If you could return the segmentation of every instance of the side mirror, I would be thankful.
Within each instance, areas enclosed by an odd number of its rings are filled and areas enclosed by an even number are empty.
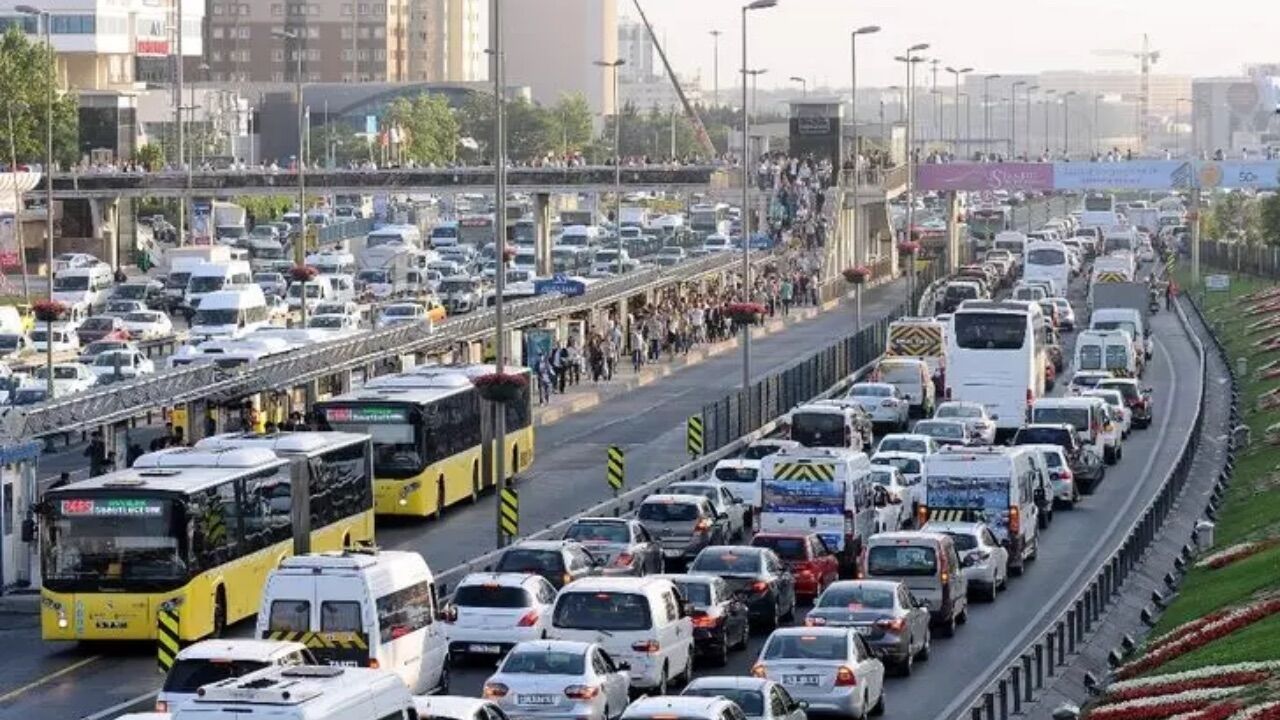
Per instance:
[[[625,661],[622,661],[615,663],[615,668],[619,671],[630,671],[631,667],[630,663]]]
[[[447,606],[439,611],[437,614],[437,620],[443,622],[451,623],[456,621],[458,615],[456,606]]]
[[[735,505],[739,505],[743,504],[743,498],[736,496],[732,496],[732,503]]]
[[[801,700],[794,703],[793,709],[809,710],[810,705],[808,701]]]

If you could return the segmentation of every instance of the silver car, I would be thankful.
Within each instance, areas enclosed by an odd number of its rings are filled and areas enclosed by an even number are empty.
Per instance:
[[[707,676],[692,681],[682,692],[682,696],[721,697],[736,703],[749,720],[806,720],[807,702],[795,700],[781,684],[767,679],[751,677]]]
[[[909,423],[910,404],[896,386],[886,383],[856,383],[846,392],[846,399],[855,401],[869,414],[874,425],[882,427],[890,427],[903,432]]]
[[[616,663],[598,644],[574,641],[539,641],[522,642],[514,647],[501,663],[497,672],[484,683],[483,696],[503,709],[512,720],[534,719],[543,720],[612,720],[621,714],[629,702],[630,673],[626,663]]]
[[[948,401],[939,405],[934,414],[934,419],[961,420],[967,423],[970,429],[981,441],[982,445],[992,445],[995,441],[997,416],[990,415],[986,407],[980,403],[960,401]]]
[[[563,539],[576,541],[582,544],[601,565],[603,575],[628,575],[639,576],[664,572],[664,564],[660,546],[639,521],[629,519],[604,517],[600,518],[581,518],[574,520],[564,533]]]
[[[853,627],[885,663],[892,664],[899,675],[910,676],[915,660],[928,660],[931,646],[930,614],[925,603],[912,596],[904,582],[863,579],[837,582],[831,585],[816,601],[805,622],[808,626]]]
[[[733,494],[731,490],[720,483],[688,481],[674,483],[666,488],[664,492],[676,494],[701,495],[706,496],[716,511],[728,519],[730,535],[734,539],[739,539],[745,536],[747,528],[747,518],[748,506],[744,504],[743,499]]]
[[[811,711],[831,713],[853,718],[882,713],[885,670],[861,636],[852,628],[822,627],[801,627],[775,630],[767,640],[752,671],[753,676],[780,682],[795,699],[807,702]]]
[[[928,522],[921,531],[945,534],[952,538],[961,561],[962,572],[968,584],[969,595],[993,603],[998,593],[1007,586],[1008,551],[1004,548],[985,524],[973,522]]]

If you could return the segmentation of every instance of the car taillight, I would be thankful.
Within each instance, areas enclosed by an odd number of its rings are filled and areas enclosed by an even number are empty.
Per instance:
[[[380,662],[375,658],[370,658],[368,662],[367,667],[374,669],[380,669]]]
[[[769,584],[764,581],[756,581],[752,583],[751,588],[752,591],[758,594],[767,592],[769,588]]]
[[[1065,468],[1058,471],[1056,476],[1059,481],[1068,482],[1073,480],[1073,473],[1068,469]]]
[[[505,685],[501,683],[491,682],[486,682],[483,687],[482,695],[486,698],[501,698],[506,696],[510,689]]]
[[[572,582],[572,576],[569,572],[562,573],[562,584],[567,585]]]
[[[922,504],[917,507],[917,527],[922,526],[928,521],[928,507]]]
[[[529,610],[518,620],[517,625],[519,627],[531,627],[535,625],[539,617],[539,613],[535,610]]]
[[[650,654],[657,654],[660,650],[660,646],[657,640],[650,639],[633,643],[631,647],[633,651]]]
[[[1019,507],[1015,506],[1010,506],[1009,511],[1008,527],[1011,534],[1016,534],[1020,532],[1020,524],[1021,520]]]
[[[167,713],[169,710],[167,701],[159,700],[155,704],[155,712],[160,713]]]
[[[630,553],[623,552],[616,557],[613,564],[616,566],[621,567],[629,566],[631,564],[633,557]]]
[[[814,627],[821,626],[826,626],[826,618],[809,616],[805,618],[804,625]]]
[[[836,674],[835,685],[839,687],[848,687],[857,685],[856,675],[852,669],[846,666],[840,666],[837,670]]]
[[[710,530],[711,526],[711,522],[709,518],[703,518],[698,520],[694,527],[694,532],[704,533]]]
[[[694,627],[705,628],[711,628],[716,626],[720,623],[722,618],[718,616],[713,616],[705,614],[700,614],[692,617],[692,623]]]
[[[891,619],[882,619],[875,622],[876,626],[896,633],[901,632],[905,626],[905,620],[902,618],[893,618]]]
[[[766,669],[764,665],[758,663],[753,665],[750,672],[753,677],[760,678],[766,678]]]
[[[596,686],[573,685],[565,688],[564,692],[565,696],[571,699],[582,700],[589,700],[594,698],[600,693],[600,688]]]

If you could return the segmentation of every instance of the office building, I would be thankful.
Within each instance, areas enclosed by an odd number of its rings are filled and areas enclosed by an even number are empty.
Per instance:
[[[598,60],[611,61],[619,56],[616,0],[503,0],[503,16],[506,80],[507,86],[529,86],[535,103],[553,104],[566,94],[581,93],[595,113],[613,114],[611,70],[593,65]]]
[[[1197,78],[1193,81],[1191,96],[1195,105],[1191,121],[1196,147],[1209,155],[1218,149],[1233,153],[1246,149],[1258,152],[1268,146],[1280,145],[1280,122],[1276,114],[1280,101],[1280,76],[1272,75],[1268,67],[1252,67],[1252,76]],[[1188,111],[1184,102],[1182,112]]]
[[[629,21],[618,24],[618,56],[627,62],[621,69],[620,81],[626,83],[641,83],[661,73],[661,68],[655,65],[656,55],[655,47],[652,37],[643,23],[635,21]]]
[[[410,0],[409,55],[409,80],[416,82],[472,82],[488,79],[488,59],[485,52],[488,45],[488,0]]]

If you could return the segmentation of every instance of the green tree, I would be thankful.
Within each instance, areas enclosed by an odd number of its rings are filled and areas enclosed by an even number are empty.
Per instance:
[[[561,129],[551,121],[551,112],[522,98],[505,102],[505,115],[508,158],[517,162],[531,160],[562,147],[563,137]],[[492,95],[475,94],[469,99],[459,111],[459,118],[462,136],[474,140],[478,148],[463,155],[469,161],[492,162],[493,117],[494,103]]]
[[[592,141],[592,114],[591,109],[584,96],[580,93],[562,95],[558,102],[548,110],[546,130],[549,136],[548,140],[560,155],[583,151]]]
[[[48,126],[46,100],[49,87],[49,52],[43,43],[32,41],[16,27],[12,26],[0,38],[0,95],[7,110],[12,112],[13,136],[18,162],[43,164],[45,160],[45,146]],[[55,85],[53,105],[54,160],[64,166],[74,164],[80,157],[78,138],[78,107],[75,95],[60,92]],[[7,112],[5,117],[0,117],[5,135],[10,133]]]
[[[152,143],[148,143],[138,147],[133,151],[132,161],[137,164],[151,171],[157,170],[164,162],[165,157],[163,148],[156,144]]]
[[[402,149],[405,159],[422,164],[445,164],[455,159],[459,135],[459,123],[448,103],[441,95],[421,94],[412,99],[399,97],[389,108],[388,117],[392,124],[400,128],[407,136],[402,141]]]
[[[1263,244],[1280,246],[1280,194],[1272,194],[1259,201],[1259,219],[1258,224]]]
[[[343,167],[355,162],[372,159],[372,147],[367,137],[357,133],[349,123],[336,121],[324,126],[317,131],[312,132],[313,140],[310,152],[310,162],[312,167],[327,166],[331,148],[334,164],[338,167]]]

